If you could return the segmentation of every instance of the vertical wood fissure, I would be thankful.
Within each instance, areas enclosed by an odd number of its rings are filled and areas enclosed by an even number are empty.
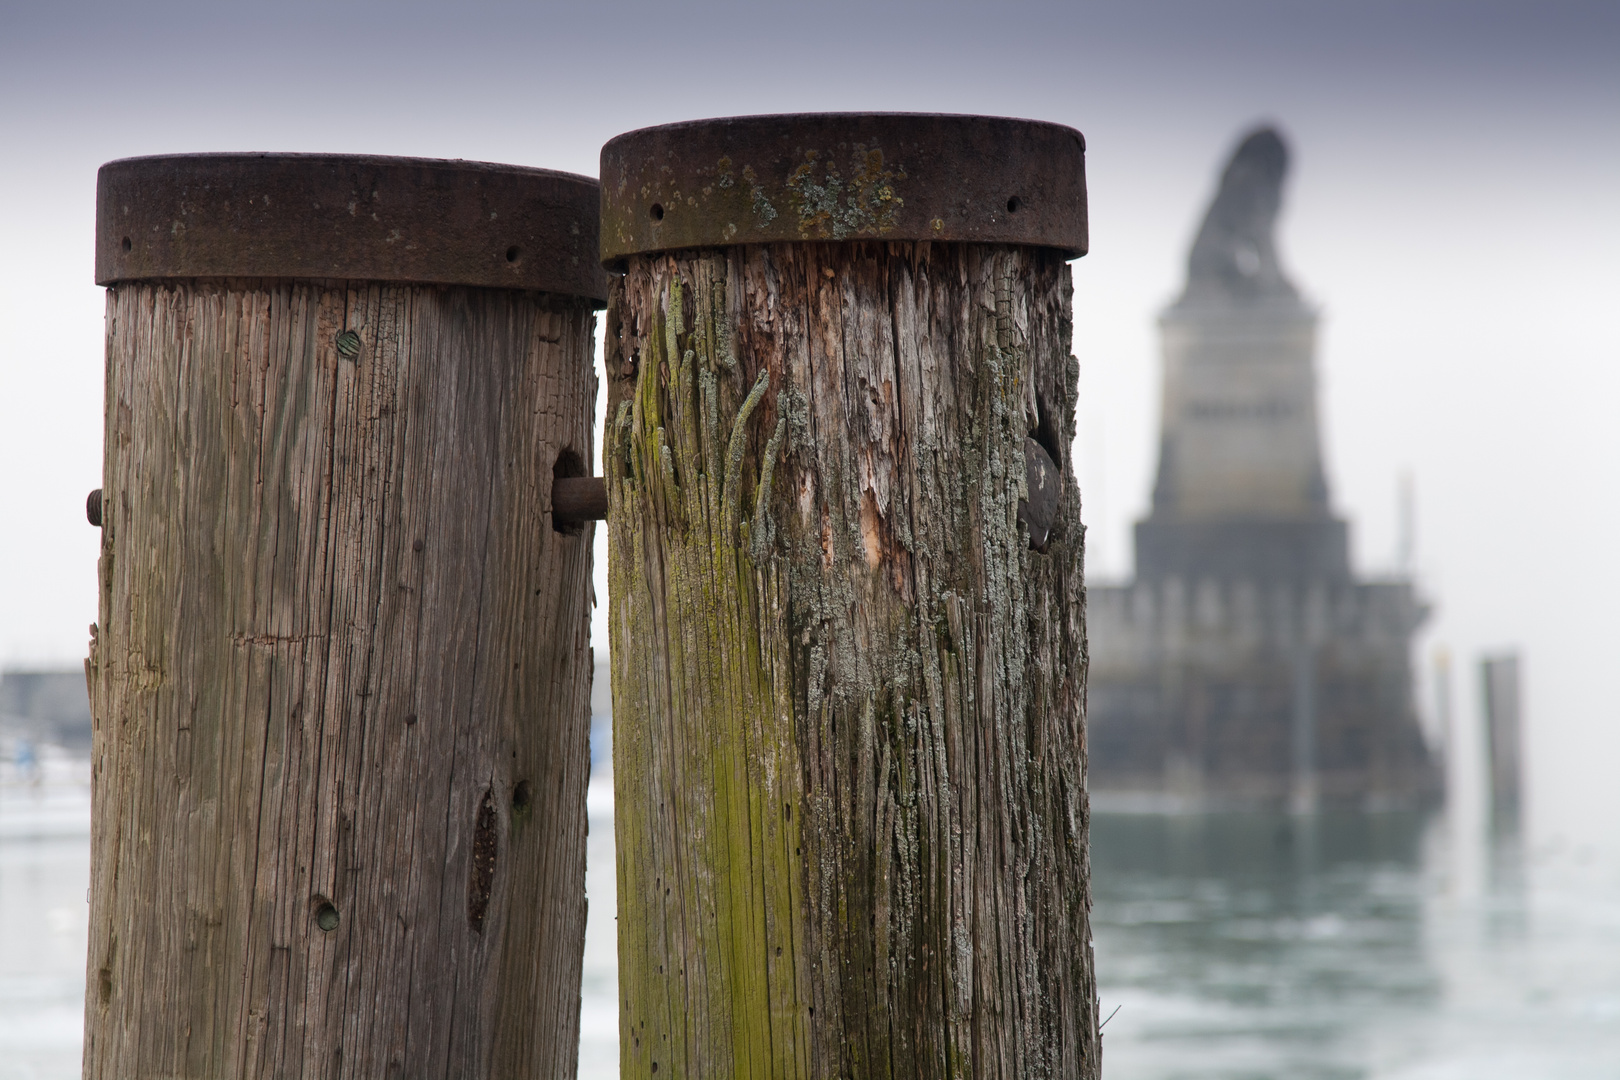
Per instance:
[[[91,946],[87,967],[85,1075],[95,1077],[572,1075],[577,1055],[588,736],[590,529],[569,537],[550,528],[551,467],[562,449],[590,449],[592,314],[587,306],[538,294],[458,288],[236,279],[119,285],[108,291],[106,465],[100,615],[86,666],[95,717]],[[467,925],[469,858],[484,793],[490,792],[496,859],[482,934]],[[534,793],[522,816],[508,802],[519,780]],[[336,335],[358,333],[360,352],[340,355]],[[333,905],[334,925],[316,925],[320,901]]]

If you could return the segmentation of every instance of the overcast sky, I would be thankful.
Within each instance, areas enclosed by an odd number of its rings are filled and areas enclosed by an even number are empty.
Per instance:
[[[83,495],[100,482],[102,295],[91,279],[95,168],[105,160],[142,153],[263,149],[387,153],[506,161],[595,174],[600,143],[629,128],[712,115],[831,109],[925,110],[1019,115],[1073,124],[1087,136],[1093,253],[1076,263],[1076,349],[1083,371],[1077,447],[1095,577],[1130,574],[1129,526],[1146,508],[1156,438],[1158,369],[1154,316],[1178,289],[1186,251],[1222,160],[1242,131],[1261,120],[1279,123],[1295,153],[1282,226],[1282,253],[1292,277],[1323,310],[1320,362],[1324,435],[1336,506],[1352,520],[1356,564],[1372,573],[1392,566],[1399,475],[1415,477],[1420,583],[1437,607],[1418,660],[1444,644],[1457,658],[1465,713],[1474,707],[1473,664],[1483,649],[1519,647],[1526,658],[1535,810],[1548,824],[1599,809],[1620,820],[1620,564],[1620,5],[1609,3],[1301,3],[959,4],[664,4],[40,3],[0,0],[0,568],[0,665],[77,663],[94,613],[95,531],[83,523]]]

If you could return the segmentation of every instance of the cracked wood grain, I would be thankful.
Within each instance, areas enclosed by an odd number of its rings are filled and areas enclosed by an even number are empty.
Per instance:
[[[93,700],[93,857],[84,1076],[94,1078],[572,1077],[576,1058],[584,916],[591,526],[564,536],[550,522],[549,494],[559,453],[590,454],[593,316],[588,307],[535,294],[459,288],[237,280],[122,284],[108,290],[105,478],[99,621],[87,666]]]
[[[1078,366],[1070,355],[1071,295],[1067,265],[1053,253],[995,246],[863,243],[766,245],[633,258],[611,294],[606,339],[609,429],[604,433],[611,585],[622,1075],[642,1077],[1097,1077],[1099,1047],[1090,937],[1084,722],[1083,536],[1070,456]],[[1021,515],[1031,473],[1051,481],[1038,538]],[[1030,468],[1027,445],[1050,459]]]

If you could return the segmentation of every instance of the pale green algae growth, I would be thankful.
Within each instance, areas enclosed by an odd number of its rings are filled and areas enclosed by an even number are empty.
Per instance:
[[[640,870],[669,863],[638,845],[660,834],[655,820],[631,828],[631,815],[648,811],[627,800],[620,803],[620,908],[663,920],[685,945],[661,950],[709,970],[706,980],[636,966],[645,949],[621,947],[621,987],[631,1025],[620,1034],[624,1062],[662,1062],[663,1075],[679,1076],[692,1048],[681,1044],[691,1010],[729,1017],[734,1075],[803,1076],[809,1065],[798,973],[798,919],[788,918],[767,926],[766,911],[796,912],[802,908],[795,858],[802,841],[791,808],[803,802],[791,719],[784,691],[785,663],[764,653],[757,605],[764,590],[755,558],[768,556],[771,535],[769,496],[775,462],[785,446],[786,423],[779,419],[760,464],[750,516],[743,518],[750,420],[770,390],[770,371],[761,370],[741,402],[733,407],[735,368],[723,306],[671,276],[638,373],[634,396],[620,405],[606,450],[614,550],[609,572],[616,605],[611,630],[615,655],[638,657],[632,674],[614,665],[616,726],[658,727],[653,736],[678,745],[653,744],[646,729],[615,739],[615,772],[620,790],[643,786],[663,796],[655,811],[678,817],[679,842],[717,874],[707,897],[676,897],[659,909],[660,884],[640,878]],[[648,655],[661,639],[664,664],[655,668]],[[685,326],[687,302],[696,301],[696,326]],[[724,997],[692,1001],[688,993],[706,990]],[[663,616],[655,613],[649,589],[659,590]],[[695,769],[703,781],[673,789]],[[656,1020],[637,1013],[649,1008],[663,1012]],[[673,757],[677,776],[664,775]]]
[[[618,790],[649,790],[652,804],[620,803],[620,911],[653,922],[712,977],[640,969],[649,950],[625,942],[645,929],[620,920],[625,1062],[677,1076],[687,1056],[686,1032],[712,1030],[715,1015],[731,1023],[734,1075],[810,1075],[809,973],[798,969],[805,936],[840,924],[846,931],[820,959],[852,967],[916,961],[892,951],[943,927],[956,976],[926,975],[943,982],[948,1073],[970,1076],[973,1040],[974,939],[966,923],[928,905],[942,897],[924,878],[954,861],[952,773],[945,758],[952,731],[987,716],[981,693],[995,698],[993,729],[979,733],[1013,758],[1010,776],[1030,776],[1037,753],[1021,720],[1050,702],[1054,687],[1028,678],[1035,621],[1068,602],[1036,568],[1066,558],[1077,582],[1082,543],[1076,491],[1064,495],[1071,531],[1051,559],[1031,553],[1016,511],[1024,490],[1023,436],[1035,426],[1027,349],[1013,313],[1021,261],[1009,255],[993,261],[982,295],[988,321],[975,316],[968,406],[955,442],[944,444],[924,425],[916,434],[916,512],[891,515],[894,539],[919,567],[909,594],[866,614],[884,640],[857,641],[848,614],[858,599],[848,568],[862,560],[862,524],[829,495],[825,539],[782,528],[770,515],[777,462],[810,442],[809,402],[791,382],[773,387],[768,369],[747,382],[733,352],[723,257],[659,261],[652,276],[663,291],[644,335],[633,395],[621,402],[604,449],[611,499],[614,677]],[[817,836],[837,846],[843,829],[826,797],[805,801],[788,675],[790,651],[798,653],[811,715],[799,719],[825,741],[831,723],[855,724],[853,775],[878,778],[856,817],[886,823],[883,911],[867,941],[851,921],[866,914],[827,866],[811,861]],[[1077,776],[1055,779],[1058,818],[1021,812],[1018,828],[1068,875],[1084,865],[1083,783]],[[1070,355],[1053,376],[1063,439],[1072,442],[1077,366]],[[669,869],[713,901],[701,911],[681,896],[662,907],[650,866]],[[776,414],[748,501],[748,442],[761,406]],[[820,462],[817,482],[839,493],[855,481],[849,460],[833,455]],[[975,545],[977,576],[959,569],[961,542]],[[1084,910],[1045,916],[1054,925],[1084,927]],[[703,790],[674,790],[680,776],[701,777]],[[682,857],[644,846],[673,839]],[[641,1041],[661,1026],[654,1059]],[[1041,630],[1046,648],[1067,632]],[[860,1064],[862,1039],[843,1050]]]

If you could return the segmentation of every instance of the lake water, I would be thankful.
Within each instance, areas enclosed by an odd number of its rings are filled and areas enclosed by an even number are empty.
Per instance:
[[[1463,1080],[1620,1078],[1620,888],[1612,869],[1549,852],[1529,861],[1513,840],[1470,844],[1440,815],[1233,815],[1193,817],[1097,816],[1093,832],[1094,930],[1103,1015],[1118,1009],[1103,1031],[1104,1075],[1112,1080],[1271,1080]]]
[[[1096,950],[1104,1017],[1104,1076],[1112,1080],[1351,1080],[1620,1079],[1620,867],[1579,849],[1522,853],[1513,842],[1493,842],[1441,815],[1272,815],[1138,816],[1098,814],[1093,833]],[[49,784],[0,788],[0,1078],[68,1079],[79,1075],[88,865],[88,801],[82,775],[68,764],[48,762]],[[581,1029],[581,1078],[617,1077],[611,790],[604,778],[591,786],[587,930]]]
[[[80,1076],[85,961],[88,925],[89,851],[89,764],[46,751],[35,774],[38,783],[20,782],[10,761],[0,765],[0,1080],[63,1080]]]

